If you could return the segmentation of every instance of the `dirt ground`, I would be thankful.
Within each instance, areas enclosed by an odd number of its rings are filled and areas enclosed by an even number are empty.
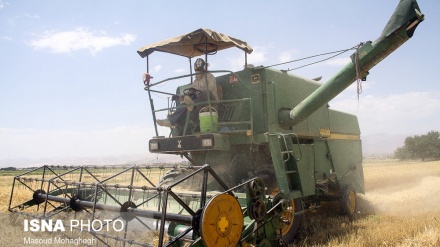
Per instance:
[[[401,162],[393,160],[364,160],[364,167],[366,195],[358,194],[357,198],[358,202],[357,215],[351,219],[337,214],[322,212],[306,214],[300,232],[299,241],[293,246],[440,246],[440,161],[430,162]],[[13,218],[7,210],[13,177],[2,176],[0,180],[0,246],[23,246],[25,237],[40,238],[48,237],[48,233],[32,233],[23,231],[23,220]],[[86,235],[80,235],[84,238],[91,238]],[[85,246],[73,244],[69,246]],[[39,245],[24,245],[26,246],[39,246]]]

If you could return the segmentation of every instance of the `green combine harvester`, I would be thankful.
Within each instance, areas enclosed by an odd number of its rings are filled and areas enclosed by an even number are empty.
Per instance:
[[[188,160],[187,165],[171,166],[138,165],[106,168],[74,167],[58,173],[53,167],[44,167],[16,177],[11,195],[10,211],[21,213],[32,207],[44,208],[43,216],[49,218],[61,211],[89,212],[93,220],[98,218],[96,211],[106,211],[116,218],[121,217],[127,224],[125,236],[91,233],[103,243],[108,239],[141,246],[244,246],[283,246],[293,242],[297,234],[301,219],[305,210],[318,207],[325,201],[340,202],[339,210],[344,214],[351,216],[356,213],[356,193],[365,193],[362,163],[362,149],[359,124],[356,116],[329,108],[328,102],[357,80],[364,80],[372,68],[413,36],[415,29],[424,18],[415,0],[402,0],[379,37],[374,42],[368,41],[355,46],[349,63],[325,83],[295,75],[269,67],[254,67],[247,63],[247,54],[252,53],[252,48],[244,41],[207,29],[201,29],[140,48],[137,53],[147,60],[147,71],[144,75],[145,90],[148,94],[156,135],[149,143],[150,153],[181,155]],[[158,102],[154,95],[164,95],[158,99],[193,97],[195,91],[191,84],[176,85],[177,90],[170,92],[161,91],[159,86],[183,80],[190,82],[196,74],[192,73],[194,59],[200,57],[209,63],[211,55],[220,56],[222,49],[237,48],[245,52],[244,69],[240,71],[218,70],[208,71],[215,76],[218,100],[211,98],[202,102]],[[189,74],[153,82],[149,69],[149,60],[154,52],[164,52],[189,59]],[[159,128],[156,123],[160,116],[170,115],[180,108],[185,108],[184,120],[169,129],[168,136],[159,135]],[[158,231],[157,244],[136,239],[132,233],[142,227]],[[23,183],[33,193],[29,201],[14,205],[14,188]],[[124,184],[116,180],[124,174],[129,174]],[[113,169],[111,176],[99,169]],[[30,174],[37,174],[42,178],[36,178]]]

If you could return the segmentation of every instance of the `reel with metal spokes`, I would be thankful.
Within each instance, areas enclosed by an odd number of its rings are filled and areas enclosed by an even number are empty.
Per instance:
[[[14,178],[8,211],[43,220],[61,220],[66,230],[88,232],[94,236],[102,246],[130,245],[143,246],[182,246],[185,242],[194,245],[201,244],[205,246],[235,246],[241,242],[258,243],[261,232],[254,229],[264,229],[268,237],[273,237],[281,226],[278,219],[284,209],[284,198],[275,202],[264,194],[264,182],[260,179],[254,178],[229,189],[208,164],[200,167],[190,166],[183,168],[186,172],[165,183],[159,183],[166,175],[167,171],[174,170],[175,166],[133,166],[92,167],[56,167],[44,166],[27,172]],[[246,193],[235,193],[239,188],[244,186],[248,189]],[[23,196],[28,198],[23,200]]]

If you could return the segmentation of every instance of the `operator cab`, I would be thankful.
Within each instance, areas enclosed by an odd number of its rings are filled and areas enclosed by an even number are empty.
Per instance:
[[[142,77],[145,85],[145,89],[148,93],[156,135],[155,139],[165,138],[167,144],[153,144],[153,150],[150,143],[150,151],[154,152],[155,146],[162,146],[158,152],[167,151],[162,149],[164,145],[168,145],[173,137],[189,137],[193,135],[227,133],[234,133],[238,132],[251,133],[252,129],[251,99],[250,87],[244,84],[244,80],[249,81],[252,73],[243,71],[235,72],[228,70],[209,70],[210,57],[225,49],[236,47],[243,51],[245,55],[244,64],[247,69],[247,54],[252,53],[252,48],[242,41],[209,29],[199,29],[189,33],[168,39],[140,48],[137,52],[142,58],[146,58],[147,70]],[[153,82],[153,76],[150,72],[150,55],[156,51],[173,54],[186,58],[189,62],[189,73]],[[186,101],[187,98],[194,99],[196,95],[202,92],[194,87],[193,83],[197,74],[209,74],[215,77],[218,99],[208,96],[207,101],[197,102]],[[171,131],[167,139],[164,134],[159,134],[157,120],[169,116],[180,108],[186,108],[185,116],[171,127]],[[198,72],[193,70],[198,66],[198,63],[207,63],[199,65],[206,68],[206,71]],[[206,141],[199,147],[193,147],[196,149],[203,148],[203,144],[210,144]],[[167,90],[163,90],[163,85],[168,85]],[[174,147],[170,152],[175,152]]]

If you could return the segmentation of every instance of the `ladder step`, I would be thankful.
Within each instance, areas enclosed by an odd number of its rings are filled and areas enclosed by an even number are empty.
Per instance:
[[[290,170],[285,172],[288,174],[294,174],[298,172],[295,170]]]

